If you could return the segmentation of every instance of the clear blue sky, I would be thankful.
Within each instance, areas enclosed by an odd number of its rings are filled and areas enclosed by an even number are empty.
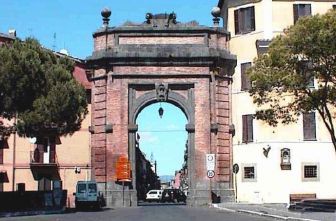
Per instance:
[[[140,148],[142,152],[146,154],[146,158],[150,160],[151,154],[153,153],[154,158],[157,162],[157,169],[158,175],[174,175],[174,172],[182,168],[185,146],[187,139],[187,133],[185,129],[187,122],[186,116],[184,114],[179,108],[171,104],[162,102],[161,107],[165,110],[162,118],[159,117],[158,110],[160,107],[160,103],[152,104],[141,111],[137,119],[138,128],[139,128],[138,132],[140,136]]]
[[[155,13],[175,12],[177,15],[177,20],[181,22],[186,22],[196,20],[202,25],[212,26],[212,19],[211,12],[212,8],[218,4],[218,0],[106,0],[33,0],[1,0],[0,15],[0,33],[7,33],[9,29],[16,29],[18,37],[22,39],[29,37],[36,37],[44,47],[58,51],[63,48],[67,49],[72,56],[84,59],[92,53],[93,45],[92,33],[102,26],[101,10],[105,7],[111,8],[112,13],[110,20],[110,26],[118,26],[126,21],[141,22],[145,21],[145,14],[148,12]],[[181,169],[183,161],[183,154],[187,137],[185,130],[186,118],[181,110],[170,104],[162,103],[162,106],[165,110],[164,117],[160,119],[157,112],[160,104],[154,104],[144,109],[138,117],[139,131],[141,137],[140,142],[141,149],[149,159],[152,152],[155,158],[158,162],[158,175],[174,175],[174,171]],[[56,39],[53,38],[56,32]]]
[[[200,24],[210,26],[212,23],[211,9],[218,4],[218,0],[121,0],[87,0],[89,1],[81,0],[1,0],[0,15],[0,32],[7,33],[8,29],[16,29],[19,37],[23,39],[30,36],[37,38],[41,44],[48,48],[53,49],[54,44],[57,51],[65,47],[73,57],[85,58],[92,53],[93,44],[92,33],[96,31],[102,25],[102,21],[100,13],[104,6],[110,8],[112,12],[110,26],[118,26],[127,20],[137,22],[141,22],[145,21],[145,14],[149,12],[153,13],[176,12],[178,21],[185,22],[193,20],[197,20]],[[56,33],[56,41],[54,41],[54,33]]]

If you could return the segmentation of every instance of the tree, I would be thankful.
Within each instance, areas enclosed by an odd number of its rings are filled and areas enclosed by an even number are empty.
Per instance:
[[[74,64],[69,58],[56,56],[53,52],[44,48],[34,39],[28,39],[24,42],[16,40],[11,44],[0,47],[0,116],[8,119],[17,118],[17,124],[14,126],[20,136],[34,137],[38,137],[52,134],[54,136],[72,134],[79,129],[82,121],[87,113],[87,105],[85,89],[73,78],[72,73],[74,69]],[[0,129],[4,134],[6,128],[2,126]]]
[[[258,105],[259,108],[256,113],[256,118],[268,122],[270,126],[275,126],[280,122],[284,124],[295,122],[300,114],[316,111],[321,116],[326,127],[329,133],[336,152],[336,142],[334,122],[336,101],[336,10],[332,10],[325,14],[301,18],[296,24],[285,30],[283,35],[276,36],[270,44],[268,53],[262,55],[255,59],[254,64],[248,71],[252,84],[250,94],[253,98],[253,102]],[[318,84],[313,87],[309,86],[313,79]]]

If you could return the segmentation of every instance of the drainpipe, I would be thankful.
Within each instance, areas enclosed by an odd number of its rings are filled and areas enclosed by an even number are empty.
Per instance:
[[[13,146],[13,163],[12,178],[12,191],[15,191],[15,178],[16,162],[16,128],[14,131]],[[15,126],[17,123],[17,113],[16,116],[14,118]]]

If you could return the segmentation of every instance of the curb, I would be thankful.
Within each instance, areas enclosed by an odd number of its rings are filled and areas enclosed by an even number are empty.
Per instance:
[[[45,215],[56,214],[60,214],[65,213],[65,210],[61,209],[63,210],[59,210],[41,211],[36,211],[14,212],[4,212],[0,213],[0,218],[9,217],[27,216]]]
[[[259,212],[247,210],[238,209],[238,210],[231,209],[223,207],[219,207],[217,204],[213,204],[212,207],[217,209],[229,212],[236,213],[242,213],[259,216],[266,217],[268,217],[279,220],[297,221],[322,221],[320,220],[308,219],[304,218],[288,217],[278,215],[270,214]]]
[[[248,214],[261,216],[266,217],[268,217],[280,220],[297,221],[322,221],[320,220],[316,220],[303,218],[291,217],[287,217],[278,215],[268,214],[260,212],[258,212],[247,210],[236,210],[236,212],[240,213],[244,213]]]

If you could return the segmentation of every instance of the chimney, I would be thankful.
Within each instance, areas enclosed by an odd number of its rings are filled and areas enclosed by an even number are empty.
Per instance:
[[[10,37],[16,38],[16,30],[14,29],[9,29],[8,33]]]

